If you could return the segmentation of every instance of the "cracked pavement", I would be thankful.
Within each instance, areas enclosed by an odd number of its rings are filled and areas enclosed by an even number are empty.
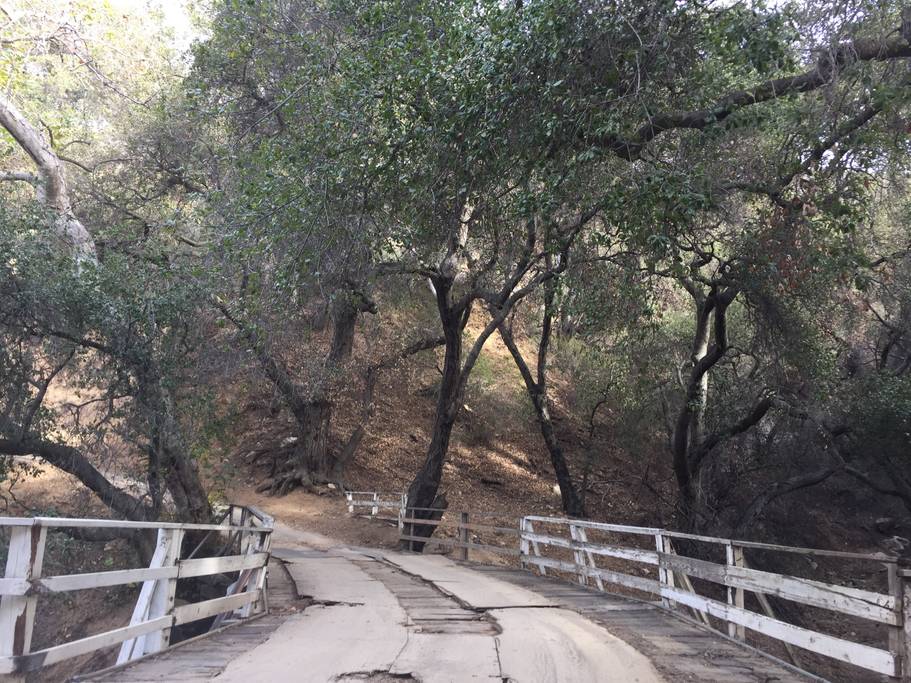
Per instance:
[[[497,683],[654,682],[782,683],[815,680],[717,632],[648,603],[513,568],[457,563],[445,557],[346,547],[318,534],[293,529],[277,523],[269,579],[270,614],[182,643],[158,655],[81,679],[129,683],[185,683],[270,681],[368,683],[493,681]]]
[[[664,680],[646,657],[596,623],[536,593],[462,566],[438,555],[417,555],[364,549],[334,548],[320,550],[290,542],[285,533],[276,538],[275,555],[283,561],[300,595],[313,599],[309,606],[280,625],[266,641],[234,658],[217,678],[225,682],[259,680],[282,681],[418,681],[426,683],[473,681],[549,682],[616,681],[648,683]]]

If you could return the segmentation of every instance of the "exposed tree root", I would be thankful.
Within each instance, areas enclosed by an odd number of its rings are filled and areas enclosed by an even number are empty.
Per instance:
[[[283,471],[276,471],[278,467],[276,462],[267,480],[257,486],[256,491],[260,493],[266,493],[272,496],[283,496],[298,488],[303,488],[313,491],[316,486],[330,484],[341,486],[339,482],[328,476],[312,473],[293,466],[286,462]]]

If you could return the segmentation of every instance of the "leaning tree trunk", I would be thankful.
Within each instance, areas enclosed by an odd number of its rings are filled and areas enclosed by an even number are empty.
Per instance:
[[[463,362],[462,357],[464,331],[471,311],[471,300],[464,298],[456,305],[449,304],[449,295],[453,279],[439,276],[433,283],[445,342],[444,364],[430,443],[422,466],[409,487],[407,501],[409,512],[419,519],[439,519],[447,505],[445,496],[437,494],[441,483],[443,468],[448,452],[453,426],[461,408],[467,380],[487,340],[497,330],[518,300],[533,288],[533,283],[515,293],[510,294],[517,283],[517,279],[506,286],[500,305],[491,307],[491,319],[472,344]],[[408,535],[428,537],[435,531],[435,525],[406,525]],[[421,550],[424,543],[414,546],[412,541],[411,548]]]
[[[462,352],[462,334],[467,317],[456,314],[447,306],[441,308],[441,316],[444,327],[445,349],[443,372],[440,385],[430,443],[422,466],[414,478],[408,490],[407,505],[410,516],[419,519],[440,519],[447,504],[444,496],[437,496],[442,477],[443,467],[448,450],[453,427],[460,407],[462,380],[461,358]],[[406,535],[421,537],[430,537],[436,528],[431,525],[410,524],[405,527]],[[403,547],[418,551],[423,549],[423,542],[403,541]]]
[[[570,473],[566,458],[558,439],[550,413],[546,379],[547,355],[552,326],[552,313],[547,302],[545,308],[545,317],[538,349],[538,380],[534,379],[530,369],[515,341],[510,330],[504,324],[499,327],[500,335],[511,354],[520,372],[535,410],[536,417],[543,439],[548,450],[560,491],[563,511],[570,516],[585,517],[586,513],[583,502]]]
[[[696,531],[702,517],[705,500],[701,500],[699,483],[701,466],[694,456],[701,449],[704,431],[705,408],[707,401],[708,377],[711,370],[724,356],[727,350],[726,308],[735,295],[729,290],[720,295],[714,287],[708,296],[697,290],[695,285],[689,283],[688,288],[696,305],[695,328],[691,356],[691,368],[686,381],[684,400],[677,418],[671,440],[673,469],[678,489],[678,509],[685,525],[690,530]]]
[[[685,526],[689,531],[702,532],[713,523],[712,504],[718,488],[707,474],[711,454],[716,448],[730,439],[755,427],[765,416],[773,405],[773,396],[760,395],[753,407],[736,422],[708,433],[705,429],[705,411],[707,403],[708,376],[712,370],[725,356],[728,350],[727,310],[739,292],[731,286],[720,291],[713,286],[708,296],[694,295],[697,306],[691,371],[686,382],[684,401],[677,419],[672,437],[673,468],[678,486],[678,508]],[[690,285],[691,294],[696,289]]]
[[[547,395],[534,394],[532,399],[535,409],[540,430],[550,455],[551,461],[560,490],[563,511],[568,515],[576,517],[586,517],[585,509],[569,470],[564,453],[556,435],[547,404]]]
[[[419,352],[440,346],[445,345],[445,337],[426,337],[413,343],[394,354],[368,367],[364,379],[364,388],[361,400],[361,416],[359,421],[335,459],[333,477],[341,488],[342,480],[346,467],[353,461],[375,411],[374,395],[378,380],[381,372],[394,366],[397,362],[405,359]]]
[[[8,99],[0,95],[0,124],[29,156],[37,168],[40,176],[36,183],[39,199],[54,215],[53,227],[57,236],[67,243],[77,265],[87,262],[97,262],[96,250],[92,236],[74,213],[70,200],[62,163],[60,159],[46,143],[40,134]]]
[[[476,338],[462,362],[463,336],[475,298],[474,292],[466,293],[455,302],[449,301],[453,285],[458,279],[457,255],[464,249],[468,221],[460,221],[458,232],[454,231],[447,256],[443,260],[438,271],[429,280],[434,293],[445,342],[444,364],[430,443],[422,466],[409,487],[406,506],[416,518],[439,518],[446,506],[445,496],[437,496],[442,478],[443,468],[447,455],[453,427],[461,407],[467,380],[487,340],[499,328],[518,302],[543,282],[548,281],[564,268],[565,264],[557,268],[550,267],[533,277],[528,278],[528,268],[532,265],[536,236],[534,220],[528,222],[528,235],[523,254],[496,297],[485,297],[491,318]],[[435,529],[433,525],[413,524],[405,526],[410,535],[429,538]]]

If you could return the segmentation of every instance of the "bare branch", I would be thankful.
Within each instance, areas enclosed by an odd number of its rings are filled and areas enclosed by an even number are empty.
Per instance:
[[[0,174],[0,182],[25,182],[37,187],[41,181],[39,177],[31,173],[25,172],[5,172]]]

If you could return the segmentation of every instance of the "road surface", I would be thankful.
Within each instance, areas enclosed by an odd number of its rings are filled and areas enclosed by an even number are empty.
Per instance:
[[[274,561],[269,574],[271,614],[183,644],[154,657],[82,679],[110,681],[212,681],[220,683],[281,682],[385,682],[458,683],[468,681],[527,683],[718,681],[727,683],[805,680],[792,671],[726,639],[647,604],[506,568],[482,567],[458,563],[440,555],[425,555],[340,546],[325,538],[277,525],[273,541]]]

